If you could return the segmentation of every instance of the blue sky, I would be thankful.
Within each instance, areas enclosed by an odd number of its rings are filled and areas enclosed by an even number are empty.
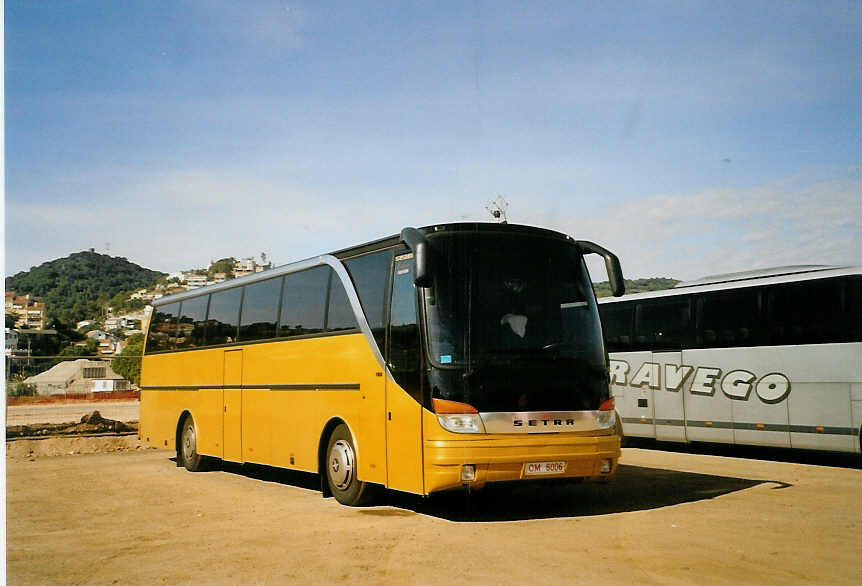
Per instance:
[[[502,194],[509,202],[509,221],[545,226],[598,242],[618,252],[627,276],[694,278],[705,274],[787,264],[862,262],[862,4],[793,2],[488,3],[341,3],[190,1],[161,3],[74,1],[39,3],[7,0],[5,8],[6,274],[91,247],[164,271],[203,266],[216,257],[268,254],[280,264],[395,233],[403,226],[488,218],[484,203]]]

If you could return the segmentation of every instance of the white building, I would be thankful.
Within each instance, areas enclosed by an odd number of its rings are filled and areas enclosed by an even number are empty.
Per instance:
[[[18,346],[18,338],[19,340],[18,332],[9,328],[5,328],[5,350],[6,356],[10,356],[17,350]]]
[[[123,390],[128,387],[128,382],[113,371],[107,362],[97,360],[79,359],[78,360],[62,362],[39,374],[25,379],[24,383],[35,387],[37,394],[43,395],[85,394],[95,392],[96,381],[112,381],[110,382],[99,382],[98,386],[101,392],[110,387],[114,390]]]

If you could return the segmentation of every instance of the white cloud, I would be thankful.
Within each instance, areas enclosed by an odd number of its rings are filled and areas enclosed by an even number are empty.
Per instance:
[[[746,189],[720,189],[691,194],[658,195],[616,206],[606,214],[579,219],[559,218],[556,227],[579,238],[592,239],[617,252],[628,277],[668,276],[689,279],[711,274],[777,266],[805,264],[862,264],[862,181],[850,178],[807,181],[803,178],[795,178]]]

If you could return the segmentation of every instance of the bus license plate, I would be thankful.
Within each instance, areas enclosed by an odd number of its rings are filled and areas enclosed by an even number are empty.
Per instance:
[[[542,475],[561,474],[566,472],[567,462],[563,461],[555,461],[553,462],[543,462],[527,463],[525,467],[525,476],[538,475]]]

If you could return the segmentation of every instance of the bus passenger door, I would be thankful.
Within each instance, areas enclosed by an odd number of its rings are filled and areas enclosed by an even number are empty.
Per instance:
[[[386,415],[387,487],[421,495],[424,491],[421,387],[420,380],[421,367],[420,342],[416,306],[416,289],[413,282],[413,254],[405,251],[395,255],[386,361],[390,376],[386,377]]]
[[[656,389],[653,394],[654,415],[656,439],[668,441],[686,441],[685,418],[682,387],[692,373],[692,367],[682,365],[682,352],[678,351],[654,352],[652,356],[652,362],[658,365],[661,382],[660,389]]]
[[[242,392],[241,388],[242,380],[243,357],[242,350],[229,350],[224,352],[223,389],[223,459],[236,462],[242,462]]]

